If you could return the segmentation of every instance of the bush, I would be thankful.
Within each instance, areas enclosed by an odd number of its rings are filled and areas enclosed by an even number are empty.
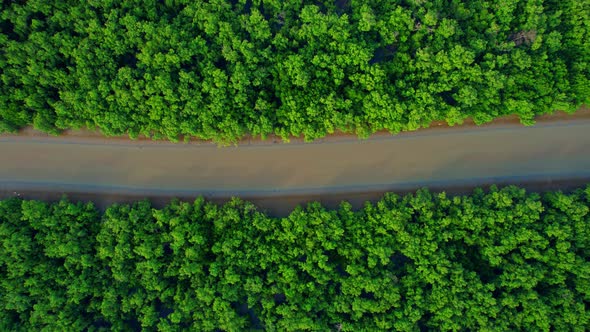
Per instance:
[[[312,140],[339,130],[365,136],[382,129],[395,133],[424,127],[439,119],[455,125],[470,117],[480,124],[506,114],[516,114],[528,125],[535,116],[559,109],[573,111],[590,98],[590,10],[579,0],[547,1],[535,0],[499,1],[440,1],[342,0],[334,1],[284,0],[144,1],[76,1],[33,0],[2,2],[0,18],[0,131],[12,131],[31,124],[41,130],[56,133],[61,129],[87,127],[111,135],[145,136],[173,140],[192,137],[232,142],[247,134],[264,137],[274,133],[286,139],[293,135]]]
[[[327,210],[316,203],[297,209],[285,218],[270,218],[249,203],[235,199],[221,207],[198,198],[193,204],[176,201],[162,209],[153,209],[146,200],[132,205],[113,205],[101,214],[91,204],[71,203],[64,199],[56,203],[11,199],[0,201],[0,317],[1,330],[86,330],[237,331],[255,329],[295,331],[304,330],[341,331],[414,330],[589,330],[590,262],[590,186],[567,195],[557,191],[541,195],[513,187],[488,191],[476,190],[472,195],[451,197],[424,190],[402,197],[390,193],[375,204],[368,203],[358,212],[345,202],[336,210]]]

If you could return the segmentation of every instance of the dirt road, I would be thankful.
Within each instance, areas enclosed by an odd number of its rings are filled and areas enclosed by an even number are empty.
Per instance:
[[[478,128],[470,127],[421,131],[393,136],[381,134],[363,142],[351,137],[337,137],[314,143],[274,144],[260,144],[221,148],[209,143],[187,144],[141,141],[137,142],[75,137],[0,136],[0,192],[57,192],[166,197],[177,196],[186,197],[202,195],[212,198],[235,196],[263,199],[276,196],[320,197],[324,195],[365,192],[405,191],[424,186],[440,188],[479,185],[493,182],[518,184],[533,181],[548,182],[569,179],[590,179],[590,118],[539,123],[533,127],[524,127],[514,124],[502,124]]]

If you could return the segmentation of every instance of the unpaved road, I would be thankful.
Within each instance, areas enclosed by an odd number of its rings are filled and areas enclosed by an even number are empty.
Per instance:
[[[405,191],[424,186],[439,188],[488,184],[493,182],[506,183],[549,182],[574,179],[590,180],[590,118],[537,123],[533,128],[512,124],[502,124],[478,128],[469,127],[421,131],[393,136],[381,134],[363,142],[351,137],[337,137],[316,143],[272,144],[259,144],[220,148],[212,144],[177,144],[160,142],[112,140],[97,138],[68,137],[0,136],[0,192],[4,194],[18,192],[91,193],[103,195],[127,195],[152,197],[191,196],[204,195],[210,198],[237,196],[262,200],[275,196],[320,197],[325,195],[366,192]]]

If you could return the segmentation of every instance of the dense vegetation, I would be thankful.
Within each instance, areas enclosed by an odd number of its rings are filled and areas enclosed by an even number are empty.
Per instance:
[[[243,331],[249,328],[282,331],[468,330],[473,331],[581,331],[590,330],[590,186],[567,195],[556,191],[542,196],[513,187],[487,192],[476,190],[472,195],[455,197],[423,191],[403,197],[387,194],[381,201],[354,212],[346,202],[338,210],[327,210],[316,204],[294,210],[287,218],[270,218],[250,204],[236,199],[221,207],[198,199],[193,203],[174,202],[162,209],[153,209],[148,202],[112,206],[102,213],[89,204],[71,203],[64,199],[54,204],[16,199],[0,200],[0,331],[158,330],[163,331]]]
[[[357,132],[361,137],[383,128],[390,131],[413,130],[439,119],[456,124],[470,116],[479,124],[505,114],[518,114],[524,123],[530,123],[535,115],[559,109],[572,111],[590,98],[590,8],[585,0],[343,0],[327,1],[305,0],[212,0],[112,1],[30,0],[1,2],[0,15],[0,131],[12,131],[30,124],[41,130],[56,133],[65,128],[95,127],[108,135],[140,135],[177,140],[183,136],[230,141],[249,133],[264,137],[272,132],[285,137],[293,135],[314,139],[339,130]]]

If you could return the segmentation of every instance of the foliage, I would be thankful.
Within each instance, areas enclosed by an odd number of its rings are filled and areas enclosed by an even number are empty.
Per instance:
[[[193,204],[175,201],[162,209],[153,209],[147,201],[126,205],[112,205],[102,214],[92,204],[72,203],[64,199],[56,203],[11,199],[0,201],[0,329],[14,331],[47,330],[87,330],[232,331],[255,330],[279,331],[471,330],[582,331],[590,329],[590,211],[590,186],[567,195],[557,191],[541,195],[515,187],[487,191],[477,190],[472,195],[451,197],[422,190],[403,197],[390,194],[356,212],[345,202],[336,210],[327,210],[315,202],[282,218],[269,217],[249,203],[235,199],[221,207],[198,198]]]
[[[585,1],[573,0],[464,1],[423,0],[352,0],[318,1],[312,0],[111,1],[32,0],[3,2],[0,6],[0,132],[13,131],[30,124],[52,134],[68,128],[93,127],[108,135],[140,135],[177,141],[183,137],[232,141],[248,134],[265,137],[273,132],[285,138],[303,135],[308,141],[339,130],[365,136],[383,128],[393,133],[428,126],[432,121],[444,120],[453,125],[471,117],[479,124],[507,114],[517,114],[525,124],[532,123],[534,116],[559,109],[573,111],[590,98],[590,9]]]

